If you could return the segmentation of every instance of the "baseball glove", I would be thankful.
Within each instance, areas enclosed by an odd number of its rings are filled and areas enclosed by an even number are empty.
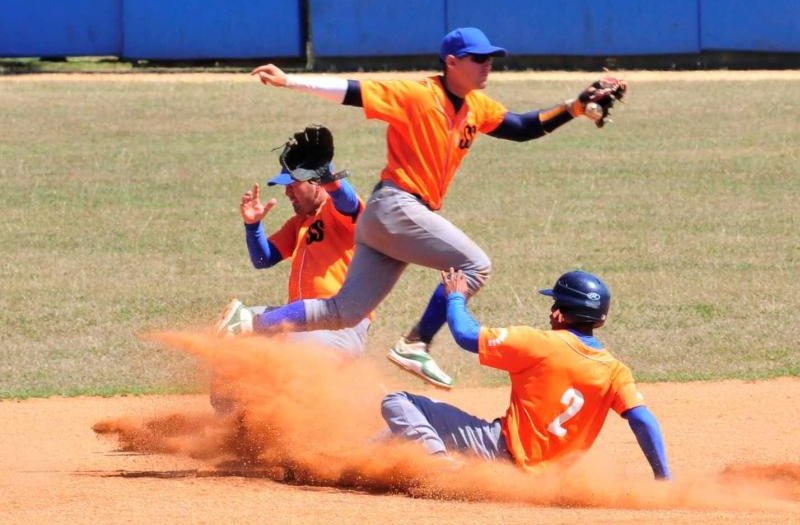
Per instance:
[[[604,77],[593,83],[579,95],[577,100],[582,110],[580,113],[593,120],[598,128],[602,128],[609,120],[610,111],[613,106],[615,101],[622,101],[627,91],[627,83],[623,80],[612,77]]]
[[[307,126],[303,131],[295,133],[291,139],[286,142],[280,155],[280,162],[283,167],[290,172],[293,179],[297,181],[311,181],[318,182],[331,177],[330,166],[334,153],[333,136],[329,129],[321,125]]]

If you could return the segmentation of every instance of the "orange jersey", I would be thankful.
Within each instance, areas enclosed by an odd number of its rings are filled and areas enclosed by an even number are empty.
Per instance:
[[[332,199],[328,197],[314,216],[294,215],[279,230],[269,237],[269,241],[276,247],[284,259],[292,258],[288,289],[288,300],[291,302],[302,299],[329,298],[338,292],[342,285],[354,251],[354,235],[356,223],[354,217],[342,214],[335,209]],[[359,198],[359,210],[363,209],[363,201]]]
[[[479,340],[479,359],[482,364],[508,371],[511,379],[511,392],[510,405],[501,423],[508,448],[518,465],[530,469],[541,468],[546,462],[589,449],[600,431],[610,408],[620,414],[644,403],[636,387],[630,369],[605,350],[592,348],[583,343],[579,337],[566,330],[540,330],[523,326],[496,329],[481,328]]]
[[[443,87],[441,77],[433,76],[420,81],[361,81],[362,102],[367,118],[383,120],[389,124],[386,135],[388,155],[387,164],[381,174],[381,180],[389,180],[407,192],[417,195],[433,210],[441,208],[442,202],[452,178],[479,132],[488,133],[494,130],[502,121],[507,111],[504,106],[478,91],[472,91],[466,97],[460,110],[456,113]]]

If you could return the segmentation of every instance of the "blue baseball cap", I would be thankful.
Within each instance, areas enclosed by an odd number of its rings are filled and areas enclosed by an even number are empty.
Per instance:
[[[283,167],[278,175],[267,181],[267,186],[272,186],[279,185],[286,186],[296,182],[294,178],[292,178],[290,171],[284,167]],[[329,168],[331,173],[335,172],[333,162],[329,163]]]
[[[291,184],[296,181],[292,177],[290,172],[286,168],[282,168],[281,172],[276,176],[268,181],[266,185],[271,186],[279,185],[286,186]]]
[[[506,49],[492,45],[487,37],[480,29],[472,27],[458,28],[445,35],[442,41],[440,53],[440,59],[445,60],[448,55],[452,55],[461,58],[469,54],[486,55],[501,57],[508,54]]]

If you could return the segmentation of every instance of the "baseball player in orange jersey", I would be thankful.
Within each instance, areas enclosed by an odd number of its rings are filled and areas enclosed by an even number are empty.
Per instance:
[[[252,264],[258,269],[269,268],[286,259],[291,260],[288,290],[288,301],[331,297],[340,289],[353,256],[355,224],[365,205],[350,184],[342,178],[346,172],[334,174],[331,162],[333,155],[333,136],[327,128],[320,126],[308,126],[285,145],[281,158],[282,171],[267,182],[268,186],[281,186],[295,213],[274,233],[268,237],[264,230],[264,220],[277,201],[273,198],[262,204],[258,183],[242,195],[239,211],[244,222],[247,245]],[[331,348],[351,357],[363,354],[371,318],[369,313],[355,325],[331,330],[326,329],[290,333],[286,335],[294,342],[313,342],[318,346]],[[247,307],[235,298],[226,308],[217,325],[217,332],[222,335],[252,332],[253,318],[275,308],[261,306]],[[209,400],[219,414],[231,414],[236,408],[235,397],[222,377],[212,371]],[[304,181],[295,181],[290,172],[299,170],[311,178]]]
[[[307,92],[346,105],[362,107],[366,117],[387,122],[387,163],[358,223],[354,257],[341,290],[331,299],[296,302],[254,318],[254,330],[267,333],[288,322],[298,330],[353,326],[387,296],[409,262],[440,270],[453,267],[465,273],[469,297],[478,291],[489,276],[492,267],[488,256],[464,233],[438,213],[453,177],[480,132],[507,140],[524,141],[541,137],[580,115],[589,116],[599,127],[604,123],[614,98],[624,93],[625,82],[609,78],[596,82],[575,98],[545,110],[515,114],[479,91],[485,87],[494,57],[507,55],[505,49],[492,45],[486,36],[476,28],[458,28],[445,36],[440,49],[443,73],[417,81],[359,81],[336,78],[288,75],[272,64],[258,67],[252,73],[264,84]],[[446,321],[446,299],[441,284],[434,292],[419,322],[389,350],[388,359],[439,387],[450,388],[453,380],[439,368],[427,351],[432,339]]]
[[[606,285],[594,275],[581,271],[568,272],[560,277],[553,288],[539,291],[554,298],[550,316],[551,330],[539,330],[525,326],[502,328],[480,327],[466,308],[467,282],[462,271],[443,273],[443,284],[448,295],[447,322],[458,344],[466,350],[477,353],[481,364],[507,371],[511,381],[511,399],[506,415],[491,422],[480,419],[450,405],[404,392],[390,394],[383,400],[382,413],[392,433],[422,442],[430,453],[471,452],[486,459],[507,459],[526,469],[538,470],[555,461],[573,459],[590,448],[601,429],[610,409],[627,419],[656,477],[662,479],[670,477],[662,436],[656,419],[646,407],[637,389],[630,369],[610,354],[594,336],[592,331],[605,323],[610,305],[610,293]]]
[[[264,231],[263,219],[278,202],[273,198],[262,204],[258,183],[241,197],[240,211],[244,224],[249,254],[255,269],[269,268],[285,259],[291,260],[288,290],[288,301],[332,297],[340,289],[353,256],[356,221],[364,208],[364,204],[351,185],[342,178],[333,179],[333,170],[328,166],[333,154],[333,141],[329,129],[319,126],[313,126],[295,134],[304,144],[298,144],[296,139],[288,143],[281,157],[283,165],[280,173],[267,182],[269,186],[281,186],[295,213],[274,233],[267,237]],[[318,330],[291,334],[292,339],[298,341],[312,341],[355,356],[363,353],[370,320],[369,312],[355,326],[332,330]],[[252,332],[252,318],[273,308],[267,307],[246,307],[235,298],[227,307],[218,324],[220,333]],[[291,177],[291,170],[305,164],[312,157],[321,157],[327,168],[307,181],[298,181]],[[294,160],[286,162],[287,155]],[[329,151],[319,152],[327,147]]]

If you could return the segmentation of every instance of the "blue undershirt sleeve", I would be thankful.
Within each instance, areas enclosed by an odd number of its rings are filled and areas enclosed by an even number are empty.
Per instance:
[[[285,305],[279,308],[268,310],[255,317],[253,321],[253,328],[256,333],[272,334],[278,331],[284,330],[287,326],[292,327],[298,331],[304,331],[304,327],[307,321],[305,313],[305,303],[302,299]]]
[[[520,142],[535,139],[545,135],[545,131],[539,118],[539,111],[534,111],[522,114],[507,112],[499,126],[488,134],[493,137]]]
[[[622,417],[628,420],[629,425],[636,437],[637,441],[652,469],[656,479],[671,479],[671,473],[668,467],[664,443],[658,422],[655,417],[646,406],[639,406],[623,412]]]
[[[341,214],[352,217],[354,222],[360,210],[360,205],[357,194],[351,184],[344,179],[340,179],[338,189],[331,191],[326,190],[332,199],[335,209]]]
[[[342,103],[343,105],[347,105],[359,107],[363,107],[363,102],[360,84],[360,82],[356,80],[347,80],[348,84],[344,99]]]
[[[466,350],[474,353],[478,353],[478,346],[480,326],[467,309],[466,304],[466,297],[460,293],[452,293],[448,295],[447,310],[447,321],[450,329],[455,340],[459,346]]]
[[[416,330],[421,341],[430,344],[437,333],[447,321],[447,296],[443,284],[439,283],[433,293],[424,312],[417,325]]]
[[[254,224],[245,224],[246,236],[246,240],[251,261],[254,267],[258,269],[268,268],[280,262],[283,258],[278,249],[269,241],[264,232],[263,227],[261,222]]]

